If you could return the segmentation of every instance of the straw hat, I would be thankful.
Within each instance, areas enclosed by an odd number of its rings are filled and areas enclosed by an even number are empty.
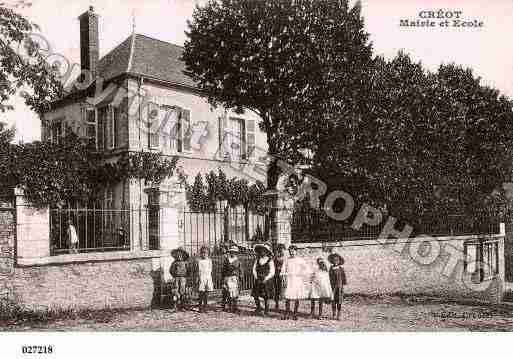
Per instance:
[[[179,253],[181,253],[183,257],[183,260],[187,260],[189,257],[189,255],[182,246],[171,251],[171,256],[175,258],[176,258]]]
[[[230,253],[238,253],[240,252],[238,246],[234,245],[232,246],[231,246],[226,250]]]
[[[268,244],[264,243],[257,243],[259,244],[255,244],[253,248],[254,252],[256,253],[258,249],[264,249],[267,253],[268,255],[272,255],[272,251],[270,246]]]

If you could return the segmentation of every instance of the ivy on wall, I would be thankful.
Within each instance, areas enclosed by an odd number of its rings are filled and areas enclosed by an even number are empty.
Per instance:
[[[127,179],[142,179],[148,183],[159,183],[165,178],[173,175],[177,163],[178,157],[167,158],[159,153],[140,152],[124,154],[113,160],[107,160],[103,154],[99,153],[87,142],[72,133],[61,139],[59,144],[39,141],[26,144],[0,146],[0,166],[3,170],[0,181],[3,185],[11,188],[18,186],[24,189],[25,195],[32,204],[38,207],[53,206],[65,203],[76,202],[87,204],[97,199],[106,185],[118,183]]]

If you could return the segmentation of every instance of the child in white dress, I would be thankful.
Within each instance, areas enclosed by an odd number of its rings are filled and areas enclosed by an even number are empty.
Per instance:
[[[329,274],[326,262],[323,258],[318,258],[316,262],[318,267],[318,269],[314,272],[311,280],[311,284],[309,293],[309,297],[311,300],[311,310],[310,317],[314,319],[315,306],[315,302],[318,301],[318,319],[322,319],[323,303],[331,301],[333,294],[331,286]]]
[[[291,319],[298,320],[297,316],[299,304],[299,300],[308,298],[308,293],[305,284],[305,280],[306,264],[303,258],[296,256],[297,247],[292,244],[289,248],[289,258],[284,263],[282,274],[286,283],[286,287],[284,292],[284,296],[286,300],[286,313],[282,319],[290,319],[291,313],[290,307],[291,301],[294,301],[294,312]]]
[[[198,284],[199,306],[199,312],[206,312],[207,310],[208,293],[213,291],[212,268],[212,261],[209,257],[209,248],[204,246],[200,250],[200,257],[197,262],[198,272]]]

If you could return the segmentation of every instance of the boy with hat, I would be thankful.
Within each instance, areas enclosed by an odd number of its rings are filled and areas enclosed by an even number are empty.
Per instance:
[[[171,250],[171,255],[174,259],[174,261],[170,267],[170,273],[173,278],[173,283],[174,293],[178,299],[177,308],[179,310],[184,310],[186,303],[186,295],[187,277],[189,273],[187,263],[189,256],[187,252],[181,247]]]
[[[257,257],[253,266],[253,275],[255,280],[252,292],[255,301],[256,307],[255,313],[258,315],[262,314],[260,299],[261,297],[264,301],[264,315],[268,315],[269,311],[268,300],[273,296],[274,284],[271,280],[275,274],[275,268],[274,263],[271,257],[272,253],[270,246],[266,244],[257,244],[253,247]]]
[[[332,253],[328,256],[328,260],[332,265],[329,272],[330,281],[333,293],[332,309],[333,315],[333,319],[340,320],[341,306],[343,299],[343,286],[347,284],[345,272],[343,268],[344,260],[338,253]]]
[[[231,245],[227,250],[227,254],[223,262],[222,272],[223,280],[223,289],[226,294],[227,299],[227,303],[230,311],[234,313],[238,313],[237,303],[239,295],[239,279],[242,273],[241,264],[237,256],[239,250],[236,245]]]

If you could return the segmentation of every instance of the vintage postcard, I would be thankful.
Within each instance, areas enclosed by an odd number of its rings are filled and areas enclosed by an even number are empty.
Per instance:
[[[0,0],[0,330],[6,334],[53,332],[181,332],[287,332],[458,332],[509,331],[513,329],[513,46],[513,2],[505,0],[148,0]],[[18,344],[12,357],[58,358],[59,341],[26,340]]]

